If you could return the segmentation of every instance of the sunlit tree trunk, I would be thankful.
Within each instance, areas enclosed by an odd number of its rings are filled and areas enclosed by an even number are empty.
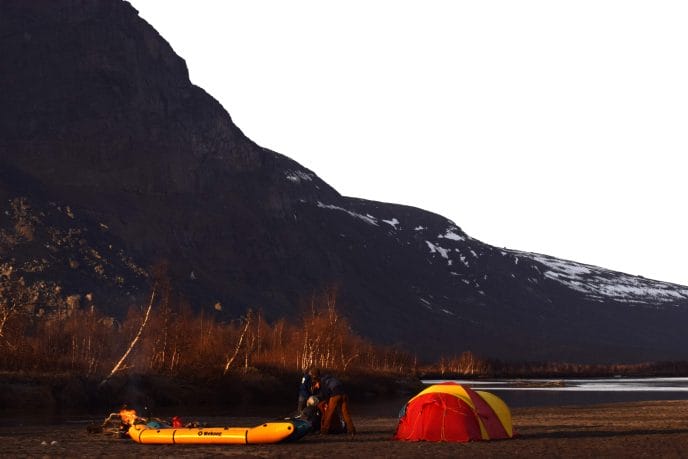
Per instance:
[[[104,385],[111,377],[121,369],[121,367],[130,353],[134,348],[139,340],[148,322],[150,314],[153,304],[156,293],[156,288],[154,287],[152,292],[150,301],[142,322],[137,334],[135,336],[127,349],[123,355],[113,368],[107,377],[101,381],[100,386]]]
[[[252,312],[249,308],[245,321],[245,324],[235,347],[233,354],[227,358],[224,368],[223,374],[227,374],[239,353],[242,348],[242,344],[248,331],[252,321]]]

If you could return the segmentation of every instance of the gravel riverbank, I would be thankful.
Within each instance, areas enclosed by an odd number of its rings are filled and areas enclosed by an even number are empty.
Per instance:
[[[342,435],[321,436],[312,434],[292,444],[225,446],[164,445],[139,445],[128,439],[117,439],[104,434],[87,433],[88,420],[38,425],[11,423],[6,419],[0,427],[0,455],[14,457],[183,457],[285,457],[312,458],[335,457],[347,458],[378,457],[412,458],[419,457],[447,458],[460,456],[476,457],[685,457],[688,450],[688,401],[658,401],[582,406],[513,408],[513,423],[518,436],[511,440],[475,442],[465,444],[396,442],[391,439],[396,426],[397,418],[387,412],[373,413],[360,407],[352,413],[359,433],[352,440]],[[217,425],[250,426],[265,422],[267,418],[245,417],[218,417],[204,419]]]

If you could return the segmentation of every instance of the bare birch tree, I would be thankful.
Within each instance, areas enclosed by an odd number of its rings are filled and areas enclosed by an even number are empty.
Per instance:
[[[156,293],[156,286],[153,289],[148,307],[146,311],[140,327],[137,333],[134,337],[129,346],[124,353],[120,359],[116,364],[111,371],[108,376],[101,381],[100,386],[104,385],[110,378],[120,370],[123,364],[129,355],[136,345],[140,338],[148,322],[154,301]]]
[[[224,369],[223,374],[227,374],[242,348],[243,343],[252,321],[252,312],[249,308],[249,310],[246,317],[244,326],[239,338],[236,344],[232,355],[227,358]]]
[[[27,312],[27,308],[36,300],[27,286],[23,277],[16,279],[12,269],[10,268],[0,276],[0,338],[11,348],[17,348],[9,340],[6,335],[6,326],[13,318]]]

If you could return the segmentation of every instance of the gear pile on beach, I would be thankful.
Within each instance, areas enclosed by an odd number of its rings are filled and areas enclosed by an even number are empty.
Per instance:
[[[199,428],[204,426],[198,422],[191,422],[184,424],[179,416],[173,416],[170,420],[154,417],[145,418],[138,416],[136,410],[129,409],[125,406],[118,412],[110,413],[101,424],[92,424],[87,427],[87,432],[96,434],[100,433],[118,438],[129,438],[128,430],[135,424],[143,424],[150,428],[180,428],[184,427],[189,428]]]

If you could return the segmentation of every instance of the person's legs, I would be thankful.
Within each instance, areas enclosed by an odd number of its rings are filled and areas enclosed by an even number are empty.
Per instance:
[[[317,407],[319,412],[319,421],[320,423],[317,430],[321,433],[324,425],[325,412],[326,414],[328,406],[327,400],[322,402],[318,403]]]
[[[299,395],[298,399],[296,417],[302,417],[306,406],[307,397],[303,395]]]
[[[337,409],[342,399],[342,395],[334,395],[336,396],[331,396],[327,402],[327,407],[323,415],[321,430],[321,434],[328,434],[329,432],[333,416]]]
[[[350,415],[348,405],[348,398],[346,395],[341,396],[341,411],[347,430],[348,435],[354,435],[356,432],[356,430]]]

